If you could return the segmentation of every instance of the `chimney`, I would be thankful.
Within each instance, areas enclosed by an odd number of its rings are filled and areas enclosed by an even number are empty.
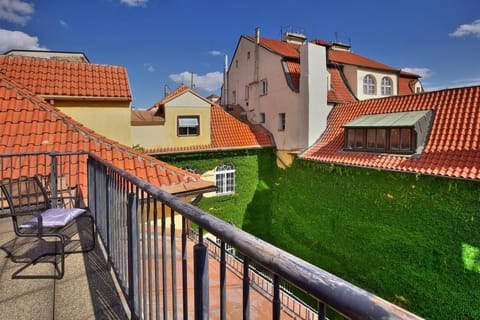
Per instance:
[[[283,36],[283,40],[288,43],[298,44],[300,45],[305,43],[307,39],[306,35],[302,33],[286,32],[285,32]]]
[[[327,103],[327,84],[328,72],[326,66],[326,48],[321,46],[306,42],[300,48],[300,64],[301,68],[300,85],[300,105],[301,109],[300,113],[303,117],[301,120],[303,124],[301,135],[306,147],[311,146],[320,136],[326,128],[327,118],[331,110]]]
[[[260,42],[260,29],[258,26],[255,30],[255,34],[256,44],[258,45]]]

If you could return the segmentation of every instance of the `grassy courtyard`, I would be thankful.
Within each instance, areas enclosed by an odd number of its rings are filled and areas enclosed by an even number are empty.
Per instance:
[[[288,170],[276,170],[273,156],[267,152],[255,154],[224,155],[222,159],[234,163],[237,169],[237,193],[233,195],[204,199],[198,204],[201,208],[250,232],[330,272],[428,319],[480,319],[480,190],[478,183],[465,181],[365,169],[326,165],[297,160]],[[198,164],[206,161],[212,164],[212,159],[202,160],[197,159]]]

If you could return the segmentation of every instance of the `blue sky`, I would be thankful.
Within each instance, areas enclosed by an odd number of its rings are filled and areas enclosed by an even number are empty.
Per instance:
[[[220,94],[225,53],[231,59],[241,35],[253,35],[256,27],[260,28],[262,36],[280,39],[281,31],[290,26],[297,30],[302,28],[310,40],[317,38],[329,41],[337,39],[351,43],[353,51],[396,68],[408,70],[423,75],[422,82],[426,90],[480,84],[480,0],[404,0],[400,1],[354,0],[321,1],[317,0],[279,1],[160,0],[0,0],[0,52],[15,49],[46,49],[50,50],[84,52],[92,63],[108,64],[126,66],[128,73],[135,108],[145,108],[162,98],[165,85],[173,89],[183,82],[190,85],[192,72],[196,88],[205,96],[213,93]]]

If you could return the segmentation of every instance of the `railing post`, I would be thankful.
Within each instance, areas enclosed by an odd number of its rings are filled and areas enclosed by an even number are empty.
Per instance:
[[[52,208],[56,208],[57,206],[57,161],[56,154],[54,153],[50,153],[51,161],[50,183],[51,193],[51,204],[50,204]]]
[[[111,177],[109,173],[105,171],[105,225],[105,229],[106,233],[105,238],[106,244],[106,248],[109,255],[110,257],[110,241],[111,243],[110,234],[110,202],[109,204],[110,196],[110,185]]]
[[[199,242],[193,247],[194,259],[194,300],[195,320],[209,320],[209,291],[208,268],[208,248],[204,245],[203,240],[203,232],[201,228],[199,230]]]
[[[128,302],[131,312],[131,319],[138,319],[139,303],[139,297],[135,294],[139,291],[138,274],[138,266],[137,262],[138,254],[138,229],[137,212],[138,204],[136,195],[131,192],[128,196],[127,220],[128,236],[127,240],[128,244]]]

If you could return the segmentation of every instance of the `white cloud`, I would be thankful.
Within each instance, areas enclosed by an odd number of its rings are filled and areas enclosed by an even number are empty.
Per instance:
[[[431,77],[432,73],[432,71],[428,68],[411,68],[407,67],[402,69],[403,71],[413,73],[419,75],[423,78],[427,78]]]
[[[125,4],[130,7],[134,7],[145,6],[147,4],[148,0],[120,0],[121,3]]]
[[[151,63],[145,63],[144,66],[148,72],[155,72],[156,69],[155,68]]]
[[[463,24],[458,27],[455,31],[449,34],[450,36],[455,37],[461,37],[471,35],[475,35],[480,38],[480,19],[478,19],[476,20],[470,24]]]
[[[217,56],[222,55],[222,52],[217,50],[212,50],[208,52],[209,54],[213,56]]]
[[[467,86],[480,85],[480,78],[469,78],[467,79],[462,79],[453,81],[453,83],[459,85],[463,86]]]
[[[46,50],[46,48],[39,45],[38,41],[38,37],[32,36],[20,31],[13,31],[2,29],[0,29],[0,52],[5,52],[14,49],[39,50]]]
[[[25,25],[30,18],[34,12],[34,8],[33,4],[25,2],[21,0],[0,0],[0,20],[6,20],[6,21],[22,25]]]
[[[63,20],[59,20],[60,25],[65,28],[68,28],[68,24]]]
[[[193,74],[193,81],[195,89],[204,90],[209,92],[213,92],[219,89],[223,83],[223,72],[211,72],[204,75]],[[192,80],[192,73],[187,71],[177,74],[172,74],[168,76],[173,81],[179,84],[185,84],[190,85]]]

